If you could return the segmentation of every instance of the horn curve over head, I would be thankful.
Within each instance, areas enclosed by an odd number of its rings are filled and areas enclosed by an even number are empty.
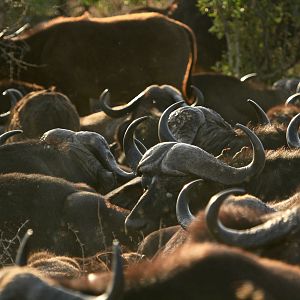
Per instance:
[[[230,245],[245,248],[254,248],[264,246],[284,237],[295,229],[299,228],[299,220],[300,208],[296,207],[292,208],[260,225],[248,229],[242,230],[231,229],[224,226],[218,218],[219,211],[222,204],[229,195],[238,193],[239,194],[244,193],[244,189],[238,189],[234,188],[225,190],[213,196],[210,200],[205,210],[207,226],[211,234],[220,242]]]
[[[247,181],[252,177],[258,174],[263,170],[265,163],[265,155],[264,148],[260,140],[250,129],[243,125],[237,123],[236,127],[242,129],[250,139],[253,151],[253,157],[251,162],[247,165],[243,167],[233,167],[228,165],[199,147],[184,143],[166,142],[158,144],[147,150],[139,163],[138,168],[141,173],[156,170],[167,175],[176,176],[182,176],[189,175],[204,179],[215,181],[219,183],[228,185],[237,184]]]
[[[178,108],[181,107],[184,102],[185,101],[179,101],[169,106],[162,114],[159,120],[158,127],[158,134],[160,142],[167,142],[165,141],[177,142],[177,141],[171,132],[168,125],[168,119],[171,113],[172,112]]]
[[[192,186],[198,183],[204,181],[201,179],[197,179],[185,185],[180,192],[177,199],[176,206],[176,214],[178,222],[181,226],[182,228],[186,230],[189,225],[195,220],[195,217],[191,212],[189,208],[189,204],[188,193]]]
[[[105,89],[102,93],[99,98],[99,106],[105,114],[112,118],[119,118],[126,115],[127,114],[132,112],[140,103],[143,99],[145,95],[146,91],[144,91],[139,94],[128,103],[121,108],[115,109],[114,109],[108,105],[109,100],[110,98],[110,94],[108,89]]]

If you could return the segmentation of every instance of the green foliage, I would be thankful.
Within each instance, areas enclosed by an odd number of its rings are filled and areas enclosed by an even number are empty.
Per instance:
[[[226,74],[240,76],[252,72],[257,72],[261,78],[271,81],[287,74],[294,75],[292,71],[300,68],[292,68],[300,58],[300,0],[197,0],[200,11],[214,17],[214,25],[211,30],[218,36],[226,38],[228,49],[221,62],[216,65],[215,69]],[[0,5],[0,31],[8,28],[8,33],[12,33],[26,23],[33,25],[37,23],[59,15],[76,16],[80,15],[86,10],[95,16],[106,16],[125,13],[134,7],[148,5],[159,7],[165,7],[169,1],[165,0],[46,0],[1,0]]]
[[[252,72],[257,72],[263,78],[267,80],[274,80],[284,75],[288,69],[296,63],[300,58],[300,1],[298,0],[232,0],[199,0],[198,3],[200,11],[214,17],[214,25],[212,29],[219,37],[225,36],[227,43],[228,51],[224,56],[222,61],[215,67],[220,71],[233,75],[238,76]]]
[[[40,0],[5,0],[0,2],[0,11],[5,12],[0,20],[0,30],[7,29],[15,30],[26,23],[31,22],[35,23],[35,17],[38,16],[40,17],[39,22],[41,18],[47,19],[46,18],[57,14],[57,10],[63,1],[57,0],[46,0],[48,1]]]
[[[12,32],[26,23],[33,25],[37,23],[60,15],[71,16],[76,16],[80,15],[85,11],[89,11],[94,16],[107,16],[125,13],[129,10],[138,6],[144,6],[148,4],[159,7],[167,5],[167,0],[86,0],[11,0],[0,0],[0,32],[4,29],[9,29],[9,32]]]

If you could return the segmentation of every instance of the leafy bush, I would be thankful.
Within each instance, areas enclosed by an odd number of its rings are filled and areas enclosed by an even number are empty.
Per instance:
[[[225,36],[227,42],[228,52],[224,54],[223,60],[216,67],[217,70],[231,75],[240,76],[252,72],[257,72],[261,78],[268,80],[273,80],[283,76],[300,58],[300,0],[258,0],[199,0],[198,3],[200,11],[214,17],[214,25],[212,29],[218,36]]]

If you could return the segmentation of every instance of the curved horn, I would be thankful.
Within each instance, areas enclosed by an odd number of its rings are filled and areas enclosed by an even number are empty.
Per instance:
[[[43,299],[48,300],[52,299],[65,300],[119,300],[123,298],[124,288],[124,283],[123,266],[120,247],[118,242],[114,240],[113,247],[113,256],[112,269],[113,273],[112,280],[105,293],[99,296],[91,296],[80,293],[73,290],[62,287],[55,286],[51,285],[32,274],[22,273],[21,276],[15,276],[14,281],[17,282],[15,286],[27,286],[30,282],[30,296],[35,295],[35,299]],[[31,299],[27,293],[29,291],[24,291],[26,298]]]
[[[58,294],[66,297],[56,299],[73,300],[119,300],[123,298],[124,288],[124,284],[123,263],[119,243],[116,239],[113,242],[113,256],[112,267],[113,275],[112,280],[105,293],[97,297],[93,297],[70,291],[60,288],[60,293]],[[55,299],[54,297],[50,299]]]
[[[127,161],[132,170],[136,171],[137,166],[143,155],[135,143],[133,137],[135,129],[140,123],[149,118],[149,116],[144,116],[133,121],[128,127],[124,135],[123,142],[123,147]]]
[[[147,151],[147,149],[143,143],[139,140],[136,138],[134,138],[134,142],[137,146],[140,152],[143,154]]]
[[[51,141],[51,131],[52,131],[53,140],[64,140],[69,139],[75,143],[80,143],[87,147],[94,154],[104,167],[115,174],[119,176],[127,179],[131,179],[135,176],[133,172],[127,172],[120,168],[105,138],[101,135],[97,133],[88,131],[84,131],[74,132],[69,130],[63,129],[54,129],[49,131],[42,136],[41,140],[46,140]]]
[[[300,113],[293,117],[289,124],[287,128],[286,134],[286,138],[288,146],[292,149],[293,148],[300,148],[300,140],[298,132],[300,125]]]
[[[123,264],[122,263],[121,250],[118,241],[114,240],[113,245],[113,259],[112,266],[113,274],[113,278],[105,294],[95,298],[95,300],[118,300],[123,298],[124,286]]]
[[[105,89],[102,93],[99,98],[99,106],[102,110],[104,112],[110,117],[113,118],[119,118],[126,115],[127,114],[132,112],[140,103],[142,101],[145,94],[145,90],[138,95],[122,108],[116,109],[111,108],[107,103],[108,102],[110,98],[110,94],[108,90],[109,89]]]
[[[240,189],[228,189],[217,194],[212,197],[207,206],[205,211],[207,226],[212,235],[219,241],[231,245],[246,248],[253,248],[266,245],[285,236],[294,229],[299,228],[299,224],[298,217],[300,212],[300,208],[296,207],[285,212],[262,224],[246,230],[236,230],[225,227],[218,219],[219,209],[226,198],[233,193],[244,193],[244,190]]]
[[[9,138],[17,134],[23,133],[23,130],[13,130],[6,132],[1,135],[0,136],[0,146],[4,144]]]
[[[195,97],[196,100],[191,105],[192,107],[197,106],[204,106],[204,96],[201,90],[195,86],[193,85],[191,85],[192,93]]]
[[[247,177],[248,177],[248,179],[252,176],[259,174],[263,169],[265,165],[265,153],[264,148],[259,138],[247,127],[241,124],[236,124],[235,127],[243,130],[249,138],[252,146],[253,152],[253,158],[251,162],[248,166],[242,167],[238,169],[240,173],[241,172],[249,170],[252,170]],[[243,181],[247,181],[246,177]]]
[[[21,241],[21,243],[18,249],[15,260],[15,264],[18,266],[23,266],[27,265],[28,244],[28,242],[29,238],[33,235],[33,231],[32,229],[28,229]]]
[[[10,110],[7,112],[0,114],[0,116],[1,118],[6,117],[10,115],[10,112],[15,106],[20,99],[23,98],[23,94],[18,90],[14,88],[8,88],[10,89],[6,89],[2,94],[4,96],[9,95],[10,99]]]
[[[240,80],[241,82],[245,82],[255,77],[257,77],[257,73],[250,73],[248,74],[247,74],[241,77]]]
[[[170,130],[168,124],[168,119],[171,113],[172,112],[176,109],[180,107],[184,101],[179,101],[181,102],[177,102],[169,106],[162,114],[159,120],[158,127],[158,134],[160,142],[170,141],[174,142],[178,142],[177,141]]]
[[[2,95],[5,96],[8,94],[10,96],[11,100],[11,105],[14,107],[19,100],[25,96],[17,89],[13,88],[9,88],[2,92]]]
[[[185,185],[180,192],[177,199],[176,206],[176,214],[178,222],[185,231],[187,228],[192,222],[195,218],[195,217],[191,212],[189,208],[189,199],[188,197],[191,187],[195,184],[199,182],[203,182],[203,180],[201,179],[197,179]]]
[[[105,142],[107,145],[107,147],[103,147],[103,146],[101,143],[100,146],[97,150],[99,151],[100,155],[100,159],[102,162],[107,168],[107,169],[111,171],[117,175],[124,178],[129,179],[129,180],[134,178],[135,176],[136,175],[132,172],[127,172],[120,168],[115,158],[110,150],[108,145],[105,140]]]
[[[298,92],[294,94],[289,97],[288,98],[285,103],[285,105],[292,104],[297,105],[298,100],[300,103],[300,92]],[[300,85],[299,83],[298,87]]]
[[[124,284],[123,263],[119,243],[116,239],[113,242],[113,252],[112,271],[113,273],[112,280],[105,293],[97,297],[89,296],[76,292],[62,288],[52,288],[52,291],[49,291],[50,295],[54,296],[54,292],[57,294],[57,298],[51,297],[51,299],[77,300],[119,300],[123,298],[124,288]]]
[[[101,160],[106,167],[111,171],[117,175],[124,178],[129,179],[129,180],[134,178],[135,176],[134,172],[127,172],[120,168],[115,158],[110,150],[108,152],[109,146],[104,148],[105,147],[100,146],[98,149],[98,150],[100,154]]]
[[[259,125],[270,125],[271,123],[267,115],[263,109],[262,110],[261,106],[254,101],[250,99],[248,99],[247,102],[251,104],[254,109],[255,109]]]
[[[154,152],[160,157],[161,163],[159,162],[161,170],[166,174],[182,175],[186,174],[190,174],[199,178],[215,181],[225,185],[239,184],[248,181],[252,177],[257,175],[263,170],[265,163],[265,154],[263,145],[259,139],[250,129],[243,125],[237,123],[236,127],[242,129],[249,138],[252,145],[253,153],[252,161],[247,165],[243,167],[232,167],[221,161],[209,153],[198,147],[184,143],[165,142],[152,147],[152,151],[148,150],[139,165],[141,171],[145,170],[150,163],[155,164],[154,158],[158,159]],[[162,157],[163,152],[166,154]]]

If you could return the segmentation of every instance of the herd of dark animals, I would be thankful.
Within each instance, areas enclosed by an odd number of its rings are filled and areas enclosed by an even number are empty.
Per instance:
[[[99,20],[87,17],[77,18],[58,18],[13,38],[2,37],[1,43],[0,118],[1,131],[0,140],[0,203],[1,207],[0,230],[0,299],[291,299],[298,299],[300,290],[299,220],[300,182],[300,88],[298,79],[282,79],[271,87],[256,82],[214,73],[190,74],[194,71],[209,71],[225,49],[225,41],[217,39],[207,31],[213,20],[199,13],[194,1],[174,1],[168,8],[152,13],[142,13]],[[106,53],[114,45],[116,52],[126,48],[123,58],[114,53],[112,62]],[[73,39],[76,32],[78,42],[70,48],[62,37]],[[99,40],[93,40],[92,32],[101,32]],[[106,47],[99,48],[101,39],[107,39]],[[10,79],[11,72],[17,76],[18,80]],[[87,53],[79,62],[77,55]],[[151,7],[139,11],[154,11]],[[112,28],[115,35],[108,38]],[[168,47],[165,53],[158,48]],[[122,29],[122,37],[117,33]],[[164,44],[166,36],[170,39]],[[138,37],[136,42],[133,31]]]

